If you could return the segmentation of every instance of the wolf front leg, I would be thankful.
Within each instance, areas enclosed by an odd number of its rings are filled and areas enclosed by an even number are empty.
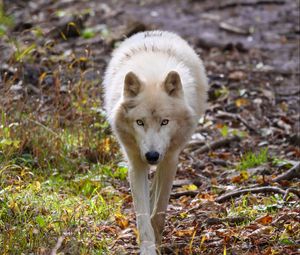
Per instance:
[[[173,181],[176,173],[178,160],[178,152],[167,155],[158,166],[151,186],[151,194],[150,192],[151,200],[151,222],[154,230],[156,241],[156,245],[159,246],[161,242],[163,229],[165,224],[166,211],[168,204]]]
[[[150,196],[149,192],[148,169],[148,165],[144,163],[139,159],[135,158],[130,158],[130,162],[131,168],[129,172],[129,176],[131,189],[135,211],[136,212],[137,226],[139,235],[140,243],[141,255],[156,255],[155,237],[153,229],[151,224],[150,211]]]

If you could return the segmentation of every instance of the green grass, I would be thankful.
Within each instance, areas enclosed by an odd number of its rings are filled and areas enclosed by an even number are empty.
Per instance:
[[[20,165],[12,164],[2,168],[1,177],[2,181],[6,180],[6,184],[2,189],[0,195],[0,243],[3,244],[2,250],[4,254],[16,254],[20,251],[27,253],[38,253],[42,250],[48,251],[55,246],[58,237],[66,235],[64,245],[68,252],[73,251],[73,254],[91,254],[97,252],[101,253],[106,251],[108,241],[105,235],[99,231],[99,227],[104,224],[104,221],[112,221],[114,216],[113,212],[118,209],[122,202],[122,198],[112,192],[114,190],[112,186],[108,192],[102,188],[107,187],[104,181],[108,177],[101,173],[101,165],[95,166],[92,170],[85,174],[76,174],[71,178],[58,174],[53,173],[50,176],[42,174],[36,168],[33,172],[31,168]]]
[[[92,137],[88,130],[77,132],[65,129],[50,131],[42,125],[31,126],[31,133],[22,133],[19,128],[26,129],[25,122],[18,125],[11,125],[3,113],[3,124],[0,130],[1,140],[0,171],[0,250],[5,254],[18,254],[20,250],[24,253],[44,254],[49,253],[54,246],[60,236],[65,236],[63,243],[62,250],[74,254],[106,254],[109,238],[100,231],[100,227],[114,220],[114,212],[119,211],[122,199],[110,184],[110,179],[115,178],[123,180],[126,178],[127,170],[124,166],[119,166],[107,160],[105,165],[103,158],[99,157],[97,162],[90,162],[86,151],[81,148],[94,149],[96,154],[102,154],[107,159],[111,155],[106,155],[114,146],[112,141],[104,139],[98,145],[96,137]],[[87,139],[89,135],[89,144],[85,144]],[[103,148],[103,144],[110,148]]]
[[[5,14],[4,9],[2,4],[0,2],[0,37],[6,34],[7,30],[11,27],[12,27],[14,22],[12,17]]]
[[[242,196],[240,200],[239,200],[235,203],[233,203],[227,212],[227,216],[232,217],[244,217],[251,221],[267,213],[270,214],[274,214],[279,210],[284,207],[285,202],[283,200],[282,196],[277,194],[274,195],[261,198],[257,198],[257,197],[250,194],[249,194]]]
[[[21,250],[23,253],[48,254],[54,246],[60,236],[65,236],[63,243],[62,250],[74,254],[107,254],[107,245],[110,241],[108,237],[100,231],[100,227],[113,221],[115,212],[119,211],[123,199],[110,183],[110,179],[126,179],[127,167],[117,165],[109,161],[105,164],[98,162],[90,162],[86,154],[80,151],[84,145],[86,137],[90,133],[72,132],[64,130],[52,132],[39,125],[35,126],[35,131],[33,137],[29,134],[21,140],[18,127],[25,127],[23,122],[21,125],[1,125],[2,144],[0,156],[0,250],[5,254],[18,254]],[[95,144],[96,138],[91,137],[89,147],[97,149],[99,145]],[[108,146],[113,147],[106,138],[103,142]],[[98,154],[105,152],[101,145]],[[108,154],[111,148],[106,148]]]
[[[238,170],[243,171],[247,170],[247,169],[255,167],[263,164],[268,162],[268,148],[263,148],[257,153],[249,152],[242,156],[241,160],[238,166],[237,167]]]
[[[74,64],[81,61],[82,57],[78,57],[69,61],[62,60],[63,56],[59,56],[62,70],[54,70],[51,74],[55,82],[52,86],[43,88],[45,74],[40,74],[38,87],[48,96],[55,95],[52,102],[44,108],[46,112],[40,112],[36,109],[41,105],[39,99],[33,95],[19,101],[11,100],[9,105],[1,105],[0,144],[0,254],[49,254],[56,244],[59,238],[64,238],[58,253],[65,254],[109,254],[109,246],[112,242],[111,236],[101,229],[106,226],[110,227],[114,223],[116,214],[120,212],[123,201],[123,195],[116,191],[112,184],[112,180],[125,180],[127,175],[127,168],[118,164],[121,158],[117,144],[110,131],[104,115],[100,111],[102,103],[100,97],[101,89],[97,80],[84,80],[84,71]],[[27,46],[19,41],[11,45],[16,50],[11,56],[11,65],[21,65],[27,61],[33,63],[38,60],[33,53],[33,48],[45,57],[49,58],[48,53],[39,47]],[[61,84],[63,75],[74,78],[68,92],[60,93]],[[23,79],[20,77],[11,76],[4,81],[6,89],[15,84],[15,79]],[[88,68],[91,63],[86,58],[85,63]],[[5,98],[14,97],[7,92]]]
[[[92,111],[81,108],[81,112],[86,118],[93,114],[94,122],[91,126],[89,122],[79,124],[75,123],[75,127],[57,127],[55,120],[43,124],[38,121],[36,116],[24,114],[18,119],[10,117],[3,111],[0,129],[0,250],[5,254],[17,254],[21,251],[27,254],[48,254],[55,245],[59,237],[64,236],[64,240],[61,249],[71,254],[107,254],[108,245],[110,238],[100,231],[100,227],[114,221],[115,212],[119,212],[123,199],[110,183],[112,179],[125,180],[127,173],[127,167],[116,165],[118,152],[115,141],[110,135],[106,135],[107,123]]]

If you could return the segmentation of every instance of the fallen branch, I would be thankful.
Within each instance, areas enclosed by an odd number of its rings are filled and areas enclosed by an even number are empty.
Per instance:
[[[287,171],[273,179],[274,182],[279,182],[283,180],[291,180],[295,178],[300,178],[300,162],[299,162]]]
[[[234,198],[244,194],[251,193],[255,194],[256,193],[278,193],[284,195],[286,194],[286,191],[280,188],[276,187],[267,186],[265,187],[261,187],[245,189],[235,191],[222,195],[215,199],[216,202],[221,203],[226,201],[232,198]]]
[[[193,155],[198,154],[205,153],[215,149],[220,148],[224,146],[226,146],[235,141],[239,141],[242,139],[238,136],[232,136],[234,137],[230,137],[219,140],[203,146],[192,153]]]
[[[284,197],[283,195],[283,200],[286,201],[287,201],[289,193],[292,193],[298,196],[299,199],[300,197],[300,190],[293,188],[288,188],[286,191]]]
[[[238,114],[234,114],[221,111],[216,114],[216,117],[223,118],[230,118],[234,120],[236,120],[240,122],[250,131],[256,134],[259,134],[259,132],[253,127],[249,124],[248,123],[246,120],[239,115]]]
[[[199,191],[183,191],[181,192],[171,193],[170,197],[172,198],[176,198],[174,199],[184,196],[190,196],[194,197],[199,194]]]

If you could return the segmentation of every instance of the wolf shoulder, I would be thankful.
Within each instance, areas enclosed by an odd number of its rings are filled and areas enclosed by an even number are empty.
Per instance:
[[[133,55],[143,51],[159,52],[168,54],[172,57],[175,57],[180,60],[191,68],[199,71],[199,65],[202,72],[206,71],[205,70],[202,61],[193,49],[186,41],[176,34],[172,32],[155,30],[156,31],[150,31],[142,32],[138,33],[123,41],[118,48],[114,51],[113,56],[116,62],[122,63],[124,59],[129,58]]]

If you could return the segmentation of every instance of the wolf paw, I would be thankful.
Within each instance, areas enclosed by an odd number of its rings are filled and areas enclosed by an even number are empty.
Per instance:
[[[140,254],[143,255],[157,255],[156,251],[156,247],[154,243],[148,242],[146,244],[146,242],[142,244],[141,243]]]

